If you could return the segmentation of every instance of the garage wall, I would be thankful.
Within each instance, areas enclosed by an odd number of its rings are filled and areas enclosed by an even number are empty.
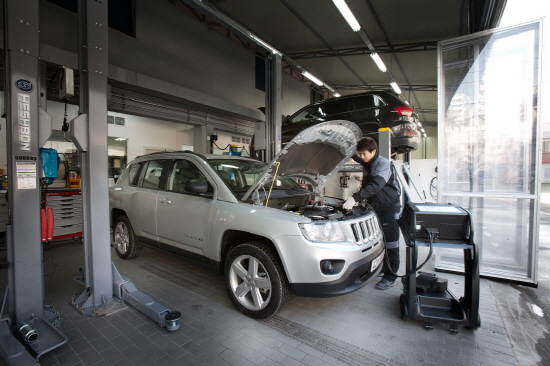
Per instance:
[[[109,28],[109,63],[119,67],[201,92],[252,109],[256,109],[265,105],[265,93],[255,88],[255,56],[250,52],[210,30],[205,26],[164,1],[136,0],[136,38],[131,37]],[[56,47],[72,52],[77,54],[77,19],[74,13],[43,0],[41,0],[41,42]],[[290,114],[309,103],[309,88],[286,74],[283,78],[283,114]]]
[[[420,147],[415,151],[411,153],[411,159],[436,159],[438,155],[438,148],[437,127],[430,127],[423,125],[424,128],[428,137],[427,138],[423,138]]]

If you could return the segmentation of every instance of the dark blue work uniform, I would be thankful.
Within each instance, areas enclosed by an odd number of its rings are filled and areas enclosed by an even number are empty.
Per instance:
[[[397,273],[400,261],[399,254],[399,239],[400,233],[397,221],[401,207],[401,188],[397,178],[397,174],[394,167],[389,160],[377,154],[366,164],[357,156],[352,157],[355,161],[363,165],[363,178],[361,188],[357,193],[353,194],[353,198],[357,201],[366,200],[373,208],[376,212],[382,227],[386,243],[386,253],[392,271]],[[385,260],[383,270],[384,274],[384,278],[390,281],[394,281],[398,277],[387,269],[387,264]]]

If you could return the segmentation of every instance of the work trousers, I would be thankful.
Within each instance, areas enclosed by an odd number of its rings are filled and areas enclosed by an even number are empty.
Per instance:
[[[378,210],[376,211],[382,227],[386,244],[386,256],[382,270],[384,274],[383,278],[389,281],[395,281],[397,278],[397,273],[399,269],[400,262],[399,243],[400,232],[397,221],[399,214],[398,210],[394,209],[390,209],[388,210]],[[387,266],[389,261],[389,267]]]

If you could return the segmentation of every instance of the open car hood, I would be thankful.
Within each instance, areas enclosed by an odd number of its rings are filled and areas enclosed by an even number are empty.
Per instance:
[[[317,124],[301,132],[288,143],[284,147],[270,163],[259,177],[241,199],[247,201],[259,189],[271,183],[274,177],[288,177],[306,180],[313,188],[313,192],[318,196],[333,174],[341,168],[351,157],[355,153],[357,141],[363,136],[356,123],[340,120]]]

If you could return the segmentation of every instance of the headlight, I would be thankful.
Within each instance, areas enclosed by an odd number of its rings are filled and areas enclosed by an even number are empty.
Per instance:
[[[324,223],[317,223],[303,223],[299,224],[301,230],[305,237],[309,240],[315,242],[342,242],[347,240],[342,229],[338,222],[332,223],[328,222]]]

